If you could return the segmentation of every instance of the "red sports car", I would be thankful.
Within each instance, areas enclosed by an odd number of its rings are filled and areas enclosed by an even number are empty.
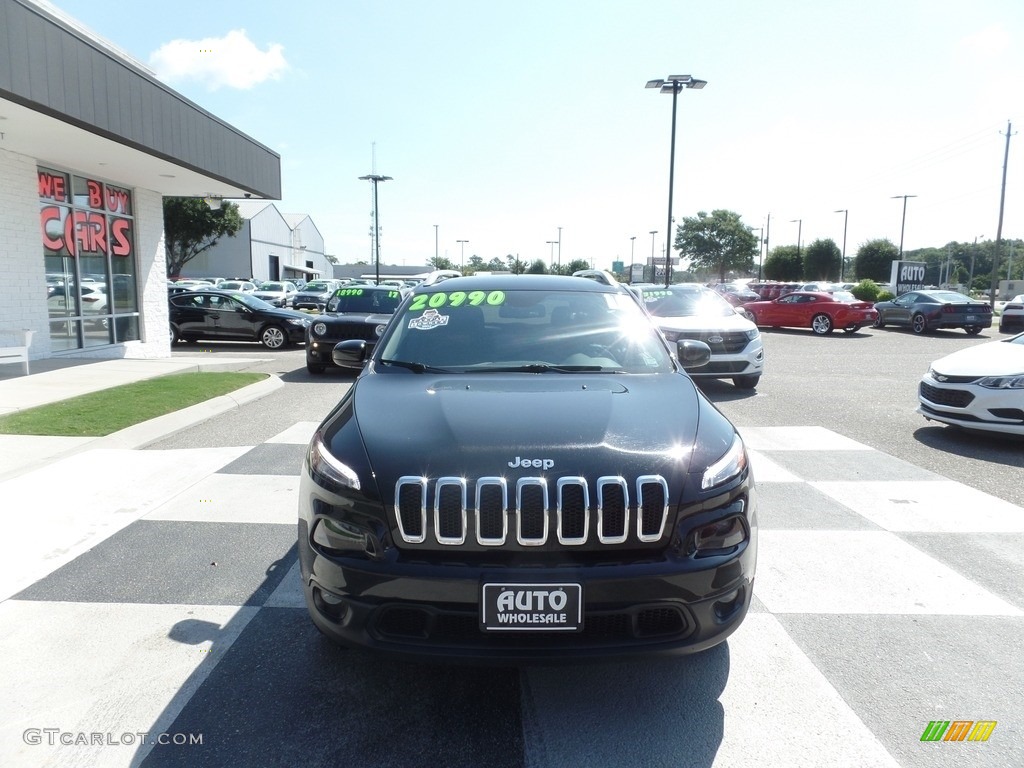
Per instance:
[[[832,293],[796,291],[774,300],[746,303],[743,307],[756,325],[774,327],[809,327],[818,335],[830,334],[835,328],[841,328],[847,333],[853,333],[863,326],[872,324],[878,315],[871,303],[859,301],[850,292],[838,291]]]

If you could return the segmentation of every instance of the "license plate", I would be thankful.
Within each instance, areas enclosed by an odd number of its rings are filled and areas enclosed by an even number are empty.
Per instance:
[[[583,628],[582,602],[582,585],[571,583],[485,583],[482,587],[480,622],[481,629],[485,631],[579,631]]]
[[[965,319],[967,321],[974,321],[976,320],[976,316],[974,315],[967,315]]]

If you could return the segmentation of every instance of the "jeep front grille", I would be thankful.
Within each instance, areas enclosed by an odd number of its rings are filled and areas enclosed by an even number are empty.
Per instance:
[[[543,477],[525,477],[512,481],[493,476],[479,478],[473,483],[459,477],[441,477],[432,482],[425,477],[407,476],[400,477],[395,488],[395,516],[401,541],[411,544],[422,544],[429,538],[441,545],[458,546],[474,539],[481,546],[500,547],[512,540],[524,547],[544,546],[554,537],[560,545],[577,546],[595,542],[607,545],[632,542],[649,543],[659,541],[664,533],[668,516],[668,484],[661,475],[645,475],[637,478],[633,487],[621,476],[598,477],[592,489],[586,477],[574,476],[551,479]]]

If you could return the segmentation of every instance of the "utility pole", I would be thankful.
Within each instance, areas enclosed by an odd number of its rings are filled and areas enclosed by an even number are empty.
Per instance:
[[[1008,121],[1005,146],[999,212],[995,248],[990,287],[990,306],[994,309],[998,284],[1001,247],[1001,237],[1004,214],[1005,197],[1008,157],[1012,124]]]
[[[770,222],[771,215],[769,211],[767,218],[767,222],[765,231],[764,246],[764,257],[759,265],[758,278],[759,283],[762,279],[762,271],[763,261],[769,256]]]

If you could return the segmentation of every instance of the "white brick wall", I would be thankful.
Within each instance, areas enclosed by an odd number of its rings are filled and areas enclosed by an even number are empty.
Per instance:
[[[41,236],[36,159],[0,150],[0,273],[5,277],[0,282],[0,328],[28,328],[35,331],[30,352],[30,359],[48,358],[52,355],[49,333],[45,273]],[[165,257],[163,235],[162,196],[155,191],[134,189],[136,254],[140,291],[140,341],[83,350],[62,351],[61,356],[97,358],[165,358],[170,356]]]
[[[38,193],[37,167],[35,159],[0,149],[0,272],[3,276],[0,286],[0,328],[29,328],[35,332],[29,352],[31,360],[50,356],[47,317],[45,269],[43,262]]]

